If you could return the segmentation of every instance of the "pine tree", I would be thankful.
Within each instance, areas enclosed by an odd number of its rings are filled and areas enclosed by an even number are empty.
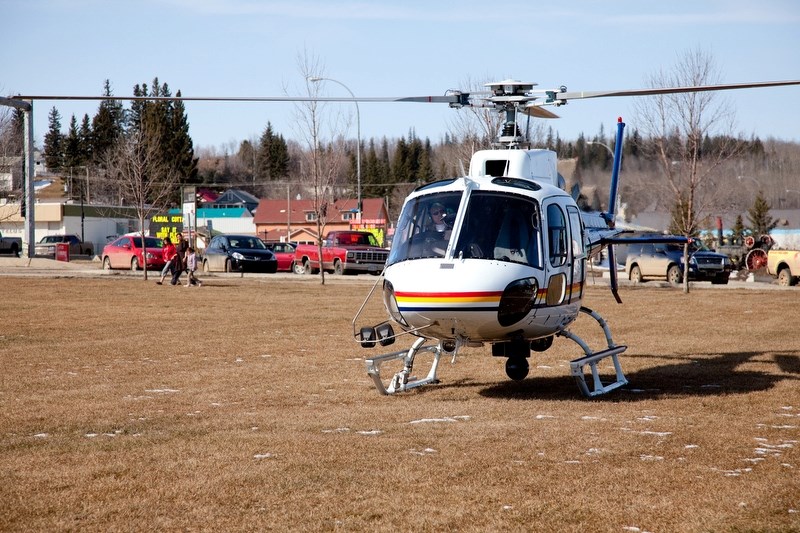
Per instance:
[[[84,114],[79,133],[79,149],[82,156],[84,165],[89,165],[93,158],[92,149],[92,136],[91,123],[88,114]]]
[[[97,112],[92,121],[92,135],[91,152],[95,162],[102,163],[108,151],[122,135],[124,132],[124,124],[125,114],[121,103],[115,100],[107,99],[101,101]],[[105,81],[103,96],[112,96],[110,81]]]
[[[731,244],[737,245],[735,244],[741,245],[744,241],[745,233],[746,229],[743,223],[743,220],[741,214],[738,214],[735,220],[734,226],[732,227]]]
[[[414,181],[414,177],[411,171],[409,160],[410,158],[410,147],[402,136],[397,142],[391,166],[391,171],[393,178],[396,183],[410,183]]]
[[[258,150],[256,156],[256,177],[267,180],[281,180],[287,176],[289,165],[289,160],[288,147],[283,136],[274,133],[271,123],[269,121],[260,139]]]
[[[677,235],[683,235],[689,237],[695,237],[699,234],[697,230],[687,226],[688,221],[695,220],[697,217],[690,216],[688,199],[683,194],[678,197],[673,205],[671,212],[671,219],[668,231],[672,234]]]
[[[171,126],[169,134],[171,138],[169,144],[172,153],[168,155],[174,163],[177,172],[182,182],[187,183],[198,183],[198,172],[197,167],[198,159],[195,158],[192,138],[189,133],[189,125],[183,102],[177,99],[172,106],[171,121]],[[180,89],[176,94],[177,98],[181,96]]]
[[[81,152],[81,147],[80,136],[75,115],[73,114],[71,118],[67,135],[64,142],[63,157],[63,166],[65,171],[70,171],[85,164],[84,156]]]
[[[250,181],[254,180],[257,155],[257,151],[253,145],[249,140],[245,140],[240,143],[239,149],[236,156],[244,170],[244,178]]]
[[[49,126],[48,131],[44,138],[44,155],[46,167],[51,171],[56,171],[61,169],[63,162],[64,155],[63,151],[65,142],[64,137],[60,130],[61,128],[61,115],[54,106],[49,113],[48,118],[48,122]]]
[[[778,221],[769,215],[770,206],[760,190],[752,206],[748,211],[748,216],[752,233],[757,239],[762,235],[768,235],[777,225]]]

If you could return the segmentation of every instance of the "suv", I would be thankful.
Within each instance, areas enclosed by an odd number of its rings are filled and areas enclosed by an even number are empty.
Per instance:
[[[647,278],[654,278],[665,279],[672,284],[676,285],[683,282],[683,245],[677,244],[651,243],[635,243],[629,245],[625,267],[626,274],[631,281],[642,282]],[[713,284],[727,284],[733,267],[731,260],[725,255],[714,252],[706,248],[698,241],[691,241],[689,251],[689,279],[693,281],[709,281]]]

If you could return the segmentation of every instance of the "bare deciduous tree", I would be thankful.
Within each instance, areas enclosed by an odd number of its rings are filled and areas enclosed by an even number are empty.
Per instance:
[[[690,92],[662,95],[638,101],[636,107],[639,129],[652,138],[653,156],[657,160],[663,176],[659,183],[673,199],[673,225],[679,233],[687,237],[695,236],[703,227],[709,214],[729,203],[722,183],[724,163],[741,154],[744,144],[729,133],[733,132],[733,111],[715,92]],[[699,48],[682,54],[672,72],[659,71],[650,78],[650,87],[669,87],[703,85],[718,83],[718,75],[711,56]],[[714,134],[725,138],[711,150],[705,150],[704,140]],[[684,249],[684,269],[683,282],[684,292],[688,292],[688,244]]]
[[[300,175],[311,195],[317,231],[316,239],[320,261],[320,283],[325,284],[325,272],[322,266],[322,247],[325,229],[329,217],[334,216],[333,207],[337,192],[344,183],[343,174],[346,164],[345,140],[340,132],[346,129],[346,122],[341,112],[335,113],[329,112],[327,105],[317,100],[311,100],[297,104],[298,134],[307,148],[303,155],[304,161],[300,169]],[[324,77],[324,69],[318,58],[306,52],[298,57],[297,63],[305,84],[305,92],[308,97],[315,98],[320,96],[320,84],[313,80]],[[323,126],[327,134],[323,134]]]
[[[143,250],[145,254],[145,222],[153,214],[165,209],[170,198],[178,185],[178,175],[174,168],[165,162],[158,140],[151,137],[146,140],[141,132],[134,132],[120,139],[108,153],[105,164],[108,173],[107,180],[117,190],[120,197],[124,197],[127,203],[133,205],[136,210]],[[144,270],[144,280],[148,280],[147,260],[141,265]]]

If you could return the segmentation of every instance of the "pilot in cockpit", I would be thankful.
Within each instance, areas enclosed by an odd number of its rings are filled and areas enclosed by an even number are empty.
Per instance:
[[[443,234],[442,238],[447,239],[449,238],[451,227],[452,229],[452,220],[449,219],[446,209],[441,203],[436,202],[431,205],[430,212],[433,229],[437,232]]]

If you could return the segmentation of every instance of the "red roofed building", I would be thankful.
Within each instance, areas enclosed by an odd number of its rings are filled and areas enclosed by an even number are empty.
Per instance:
[[[316,242],[317,234],[317,225],[312,200],[280,199],[262,199],[259,203],[253,219],[257,234],[261,239],[273,241]],[[356,199],[337,200],[329,209],[323,237],[330,231],[341,230],[368,230],[374,233],[380,242],[384,242],[389,223],[387,206],[382,198],[363,198],[362,203],[363,208],[361,221],[356,220]]]

